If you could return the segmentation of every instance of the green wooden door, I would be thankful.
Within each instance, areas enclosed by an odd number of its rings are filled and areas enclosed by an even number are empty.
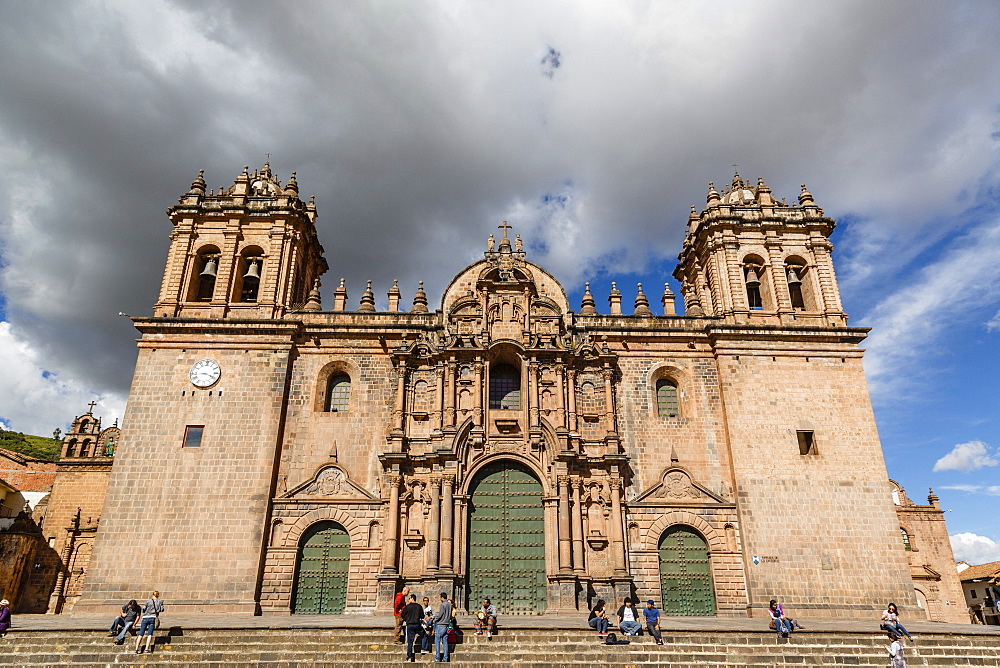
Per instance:
[[[715,603],[708,550],[704,538],[690,528],[678,525],[669,528],[662,537],[659,544],[659,563],[663,612],[667,615],[715,615]]]
[[[298,557],[297,576],[293,612],[297,614],[338,614],[343,612],[345,607],[349,564],[349,536],[343,527],[333,522],[322,522],[311,527],[303,537]]]
[[[541,484],[530,472],[507,465],[491,465],[482,471],[473,486],[470,508],[468,563],[468,605],[471,610],[480,604],[483,598],[490,598],[500,614],[522,614],[544,611],[546,601],[545,544]]]

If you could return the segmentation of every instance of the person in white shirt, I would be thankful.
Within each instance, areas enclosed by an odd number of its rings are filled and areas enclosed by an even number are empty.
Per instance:
[[[637,618],[636,610],[630,598],[624,598],[622,606],[617,610],[617,615],[619,619],[619,627],[626,635],[633,636],[637,635],[642,626]]]
[[[906,668],[907,665],[904,656],[904,649],[899,636],[892,632],[888,632],[888,636],[891,641],[890,645],[886,647],[888,653],[890,658],[890,668]]]

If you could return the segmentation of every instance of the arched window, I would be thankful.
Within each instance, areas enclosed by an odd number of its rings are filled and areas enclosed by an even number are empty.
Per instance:
[[[69,440],[67,447],[66,453],[66,457],[77,457],[77,448],[78,442],[76,438]]]
[[[258,300],[261,273],[263,268],[263,260],[262,251],[256,247],[250,247],[244,251],[240,263],[238,289],[237,297],[239,302],[252,303]]]
[[[500,364],[493,367],[490,371],[490,378],[489,407],[493,409],[510,409],[515,410],[520,409],[520,373],[513,367],[506,364]]]
[[[658,416],[663,417],[677,417],[679,413],[678,396],[678,390],[676,385],[672,380],[666,379],[659,379],[656,383],[656,403]]]
[[[904,528],[900,527],[900,531],[905,551],[912,551],[912,547],[909,534]]]
[[[801,272],[801,268],[794,266],[788,266],[786,272],[790,301],[793,308],[803,311],[806,307],[802,289]]]
[[[761,277],[763,273],[763,268],[758,265],[749,264],[744,268],[745,276],[745,282],[747,295],[748,305],[750,309],[759,310],[763,308],[763,301],[761,291]]]
[[[326,406],[326,412],[345,412],[348,410],[351,387],[351,380],[349,376],[345,374],[336,374],[330,377],[327,387]]]
[[[194,301],[211,301],[214,295],[215,286],[218,269],[218,252],[213,249],[199,254],[195,267],[197,273],[194,278],[196,289],[194,293]]]

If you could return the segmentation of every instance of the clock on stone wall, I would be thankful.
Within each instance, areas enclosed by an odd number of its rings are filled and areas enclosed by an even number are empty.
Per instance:
[[[206,388],[217,382],[221,374],[221,369],[218,363],[211,359],[207,359],[198,360],[191,368],[189,375],[190,381],[196,386],[202,388]]]

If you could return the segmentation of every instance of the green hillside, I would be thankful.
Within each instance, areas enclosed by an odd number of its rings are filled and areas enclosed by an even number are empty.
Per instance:
[[[60,453],[62,442],[51,438],[23,434],[19,432],[0,430],[0,448],[11,450],[32,457],[48,461],[56,461]]]

